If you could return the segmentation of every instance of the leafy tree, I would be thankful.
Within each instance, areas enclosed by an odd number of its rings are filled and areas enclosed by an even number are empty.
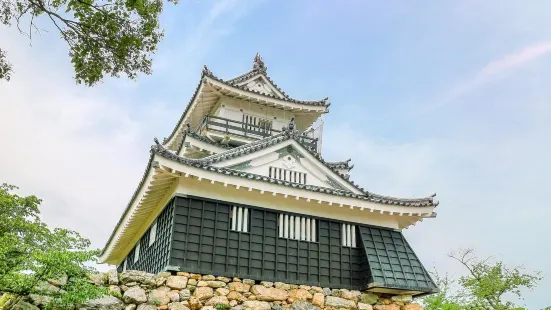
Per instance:
[[[501,261],[495,261],[489,258],[481,260],[476,257],[473,250],[467,249],[448,255],[462,265],[467,270],[467,275],[454,280],[447,275],[441,278],[435,271],[434,276],[441,290],[438,294],[430,295],[423,300],[427,310],[525,310],[527,309],[516,304],[512,299],[521,300],[523,289],[533,289],[541,279],[539,273],[526,273],[522,267],[508,267]],[[541,310],[551,310],[550,306]]]
[[[51,230],[39,219],[39,207],[41,200],[34,196],[22,197],[12,192],[18,188],[11,185],[4,184],[0,186],[0,291],[8,293],[16,297],[10,302],[13,306],[22,296],[30,294],[38,294],[48,296],[51,300],[50,307],[60,309],[69,309],[73,306],[83,303],[87,299],[98,297],[106,292],[105,288],[98,287],[89,281],[88,277],[94,270],[87,263],[95,261],[99,252],[98,250],[89,250],[90,241],[82,237],[76,232],[58,228]],[[55,282],[56,286],[49,285],[47,281]]]
[[[21,33],[32,39],[33,35],[41,31],[36,22],[42,20],[47,21],[58,31],[60,36],[68,45],[69,53],[75,72],[76,82],[91,86],[100,81],[106,75],[118,77],[123,73],[131,79],[135,79],[139,73],[151,74],[151,58],[164,34],[159,27],[159,16],[163,8],[163,0],[0,0],[0,23],[9,26],[15,25]],[[6,59],[5,51],[0,48],[0,79],[9,80],[12,67]],[[174,2],[178,0],[168,0]]]

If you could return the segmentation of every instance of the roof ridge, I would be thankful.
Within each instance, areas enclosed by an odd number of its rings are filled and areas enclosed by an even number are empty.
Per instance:
[[[330,107],[329,96],[322,99],[316,100],[300,100],[292,98],[287,96],[282,98],[281,97],[270,94],[263,93],[255,90],[252,90],[242,85],[236,85],[240,82],[230,82],[226,80],[220,78],[213,74],[211,70],[204,66],[203,72],[205,76],[207,76],[213,79],[230,87],[238,88],[238,89],[246,91],[271,98],[285,101],[299,104],[312,105],[323,106]],[[248,74],[254,72],[254,70],[247,73]]]

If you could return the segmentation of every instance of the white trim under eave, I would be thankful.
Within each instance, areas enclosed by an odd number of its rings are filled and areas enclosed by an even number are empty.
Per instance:
[[[252,180],[236,176],[228,175],[182,164],[156,155],[156,159],[164,166],[168,166],[185,176],[190,177],[197,177],[206,182],[207,180],[243,188],[251,188],[266,193],[273,193],[296,197],[306,200],[311,200],[316,203],[320,202],[329,203],[338,209],[341,205],[363,210],[374,210],[375,212],[392,213],[397,216],[401,212],[403,216],[424,217],[428,217],[433,214],[434,206],[422,207],[412,207],[406,206],[390,205],[359,199],[348,197],[316,192],[262,181]]]
[[[303,104],[286,101],[282,99],[272,98],[268,96],[254,93],[249,91],[242,90],[233,86],[229,86],[207,76],[203,79],[206,80],[210,85],[219,87],[243,96],[251,98],[259,102],[271,103],[277,106],[287,107],[293,109],[322,114],[328,111],[327,105],[313,105]]]

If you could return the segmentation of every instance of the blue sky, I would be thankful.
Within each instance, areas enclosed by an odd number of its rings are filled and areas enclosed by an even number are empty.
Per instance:
[[[0,131],[5,139],[0,156],[0,181],[19,185],[23,192],[35,193],[44,198],[43,217],[51,224],[77,229],[91,238],[96,247],[102,247],[134,190],[145,167],[153,137],[167,137],[189,100],[205,63],[218,77],[229,78],[249,70],[256,51],[264,57],[270,75],[288,94],[300,99],[332,98],[331,113],[325,117],[324,156],[329,160],[353,159],[352,179],[371,191],[396,196],[422,196],[436,192],[440,202],[437,218],[424,221],[404,233],[427,267],[436,266],[440,271],[460,275],[460,267],[445,256],[453,249],[471,247],[481,256],[493,256],[514,265],[542,271],[546,278],[535,291],[526,293],[524,303],[533,310],[551,304],[551,227],[547,224],[551,214],[547,194],[551,185],[551,20],[547,1],[362,1],[182,1],[176,6],[167,4],[161,21],[167,33],[154,59],[154,75],[140,77],[137,82],[109,78],[92,89],[75,85],[64,42],[52,30],[30,42],[14,29],[0,28],[0,44],[8,52],[16,71],[10,83],[0,82]]]

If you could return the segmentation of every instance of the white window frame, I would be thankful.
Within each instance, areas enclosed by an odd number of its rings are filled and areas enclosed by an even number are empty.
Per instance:
[[[151,226],[149,237],[149,246],[153,245],[156,240],[157,228],[157,220],[155,220]]]
[[[123,272],[127,270],[127,260],[128,260],[126,257],[123,263]]]

